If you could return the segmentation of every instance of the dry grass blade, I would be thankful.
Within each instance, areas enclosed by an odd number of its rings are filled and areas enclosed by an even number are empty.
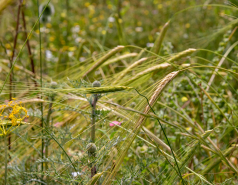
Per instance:
[[[6,6],[12,2],[12,0],[0,0],[0,13],[4,8],[5,10]]]
[[[15,103],[16,105],[30,103],[38,103],[42,102],[42,103],[46,101],[42,99],[40,99],[34,98],[36,99],[23,100],[19,101],[15,101]],[[7,108],[8,108],[12,107],[6,104],[2,104],[4,105],[0,106],[0,110],[6,109]]]
[[[161,140],[155,135],[146,128],[144,127],[142,127],[142,128],[147,135],[156,143],[159,145],[160,145],[170,152],[171,152],[171,151],[170,147]]]
[[[117,47],[108,52],[108,53],[96,61],[90,69],[82,75],[82,79],[83,78],[94,71],[95,70],[101,65],[108,59],[118,52],[122,50],[124,47],[125,46],[117,46]]]
[[[88,185],[93,185],[97,184],[97,183],[99,179],[103,174],[105,172],[100,172],[102,173],[98,173],[95,175],[94,176],[90,181],[90,182],[86,184]]]
[[[226,52],[218,64],[214,71],[214,72],[211,77],[208,83],[206,90],[207,92],[209,89],[209,88],[211,85],[214,79],[217,72],[218,72],[218,68],[220,68],[223,63],[228,55],[232,50],[238,43],[238,41],[236,42],[231,46],[230,47]]]
[[[31,76],[36,78],[39,79],[41,78],[39,76],[35,76],[35,74],[29,70],[25,68],[22,66],[16,64],[15,63],[14,68],[18,70],[18,69],[21,70],[27,74],[31,75]],[[1,62],[4,63],[9,64],[9,60],[7,60],[1,59]],[[10,71],[8,67],[7,73],[8,72]]]

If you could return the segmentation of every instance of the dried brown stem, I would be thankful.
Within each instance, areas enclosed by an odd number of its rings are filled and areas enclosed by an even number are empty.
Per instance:
[[[9,67],[11,70],[12,66],[12,65],[15,53],[17,42],[18,33],[19,29],[19,25],[20,13],[22,4],[22,0],[19,0],[18,11],[17,16],[17,20],[15,33],[14,42],[12,56],[10,61],[10,65]],[[13,71],[14,70],[10,71],[10,79],[9,92],[10,90],[9,95],[9,101],[13,100],[12,99],[12,85],[13,75]],[[9,150],[11,149],[11,134],[9,134],[8,138],[8,142]]]
[[[22,16],[24,30],[26,40],[27,39],[27,43],[26,41],[29,56],[31,64],[31,70],[34,75],[34,77],[36,77],[35,70],[34,62],[33,57],[31,50],[31,45],[30,47],[29,38],[28,40],[27,37],[27,33],[26,24],[24,10],[23,9],[21,10]],[[37,85],[36,81],[34,81],[35,87],[37,87]]]

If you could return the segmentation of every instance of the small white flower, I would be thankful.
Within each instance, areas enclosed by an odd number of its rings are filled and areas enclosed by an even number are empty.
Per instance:
[[[77,175],[82,175],[82,173],[78,172],[72,172],[72,176],[75,177],[79,176]]]
[[[115,20],[115,18],[113,17],[109,17],[108,20],[110,22],[114,22]]]
[[[73,56],[74,52],[70,51],[69,53],[68,51],[68,56],[71,57]]]
[[[76,43],[82,42],[84,40],[80,37],[77,37],[75,40]]]
[[[143,28],[141,27],[136,27],[135,30],[137,32],[142,32],[143,30]]]
[[[186,39],[188,38],[188,34],[184,33],[186,34],[183,34],[183,38]]]
[[[154,45],[154,43],[147,43],[146,46],[149,47],[153,47]]]
[[[71,31],[74,33],[78,33],[80,31],[80,27],[81,26],[77,25],[73,27],[72,27]]]
[[[50,50],[46,50],[45,53],[46,59],[49,60],[53,58],[53,55],[51,51]]]
[[[87,59],[84,57],[80,57],[79,60],[81,62],[85,61]]]

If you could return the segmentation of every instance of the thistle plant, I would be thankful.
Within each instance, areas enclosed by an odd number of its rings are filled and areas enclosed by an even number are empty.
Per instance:
[[[44,4],[41,4],[39,8],[39,13],[41,14],[42,12],[41,21],[41,22],[45,24],[46,23],[51,21],[51,16],[53,16],[55,12],[53,4],[49,3],[48,4],[42,3]]]
[[[49,94],[48,98],[50,102],[48,110],[48,114],[47,115],[45,129],[49,131],[50,131],[52,125],[50,125],[50,120],[52,112],[52,108],[53,104],[56,94],[54,93],[49,93]],[[50,138],[49,140],[48,136],[45,140],[45,158],[48,159],[49,151]],[[57,82],[52,81],[50,85],[50,87],[52,90],[57,88]],[[48,162],[46,162],[45,167],[46,172],[48,169]],[[47,181],[49,184],[49,176],[47,176]],[[47,133],[46,134],[47,136]]]
[[[52,4],[48,2],[49,3],[44,3],[39,6],[39,14],[42,14],[40,18],[39,25],[41,22],[42,24],[43,22],[44,29],[42,29],[42,32],[44,32],[43,38],[45,45],[45,51],[44,55],[45,53],[45,58],[43,64],[44,62],[44,70],[46,74],[47,68],[47,64],[46,60],[47,56],[46,49],[48,46],[48,39],[47,34],[48,34],[46,30],[47,30],[46,28],[46,24],[51,22],[51,18],[54,14],[55,12],[53,4]],[[41,32],[40,25],[39,26],[39,29]]]
[[[92,94],[90,98],[90,104],[92,109],[91,116],[91,142],[93,143],[89,143],[87,146],[87,149],[89,156],[96,157],[96,149],[95,140],[96,136],[95,135],[96,127],[95,122],[96,124],[96,106],[97,102],[100,97],[101,94]],[[91,172],[91,177],[92,177],[97,173],[96,168],[96,166],[92,165]],[[92,86],[96,88],[101,86],[101,83],[98,81],[94,81],[92,85]]]

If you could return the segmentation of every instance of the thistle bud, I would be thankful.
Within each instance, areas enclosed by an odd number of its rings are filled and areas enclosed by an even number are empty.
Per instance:
[[[56,89],[57,87],[57,82],[52,81],[50,85],[50,86],[52,89]]]
[[[86,147],[89,157],[90,156],[94,155],[96,152],[97,147],[96,146],[94,143],[89,143]]]
[[[46,23],[51,21],[51,17],[54,13],[55,12],[54,7],[51,3],[47,4],[44,3],[40,5],[39,9],[39,13],[42,14],[40,20],[42,23]]]
[[[54,13],[55,12],[54,7],[50,2],[49,4],[43,3],[45,4],[41,4],[39,8],[40,15],[43,11],[42,17],[43,16],[48,17],[48,16],[52,16]]]
[[[98,81],[94,81],[92,85],[94,87],[100,87],[101,85],[102,84]]]

